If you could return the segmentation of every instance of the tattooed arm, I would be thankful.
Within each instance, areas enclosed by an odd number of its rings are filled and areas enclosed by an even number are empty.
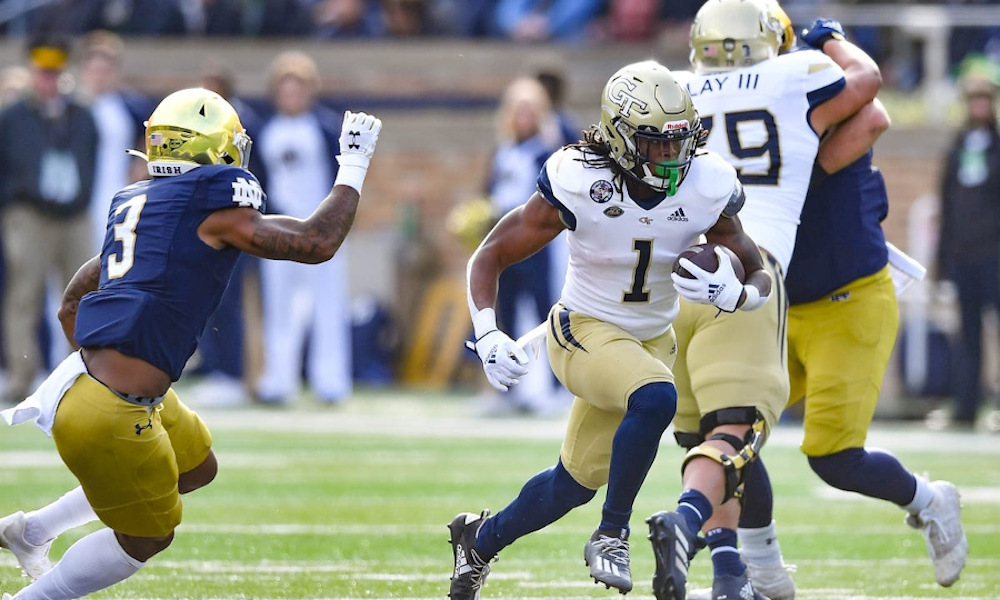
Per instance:
[[[359,203],[359,192],[350,186],[336,185],[309,218],[301,219],[280,215],[263,215],[250,208],[223,209],[215,212],[203,221],[198,230],[199,237],[207,244],[217,249],[229,246],[262,258],[294,261],[305,263],[319,263],[331,259],[346,237],[353,223]]]
[[[80,301],[84,295],[97,289],[100,281],[100,255],[92,258],[82,265],[65,289],[58,312],[58,317],[67,340],[74,350],[79,348],[75,341],[75,324],[78,306]]]

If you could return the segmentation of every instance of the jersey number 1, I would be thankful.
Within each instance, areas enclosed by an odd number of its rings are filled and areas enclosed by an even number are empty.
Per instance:
[[[646,287],[648,274],[651,264],[653,240],[649,239],[633,239],[633,249],[638,255],[635,268],[633,274],[631,288],[623,294],[623,302],[648,302],[650,297],[649,291]]]
[[[136,230],[141,213],[147,198],[144,193],[133,197],[116,208],[115,213],[116,219],[124,211],[126,216],[120,223],[116,222],[113,228],[115,240],[121,243],[121,253],[109,255],[107,261],[108,279],[116,279],[125,275],[133,267],[136,238]]]

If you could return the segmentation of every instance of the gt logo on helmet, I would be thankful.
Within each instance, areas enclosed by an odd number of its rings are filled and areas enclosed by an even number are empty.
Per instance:
[[[618,79],[610,84],[608,91],[608,96],[609,100],[620,108],[620,115],[623,117],[629,117],[633,106],[637,107],[637,111],[646,112],[648,104],[644,101],[629,93],[637,87],[635,82],[623,77]]]

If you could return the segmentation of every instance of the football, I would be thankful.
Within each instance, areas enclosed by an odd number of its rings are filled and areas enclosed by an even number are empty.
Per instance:
[[[714,248],[718,246],[728,255],[736,275],[740,282],[745,282],[745,270],[738,256],[731,250],[725,246],[712,243],[705,243],[691,246],[680,253],[673,266],[673,271],[682,277],[692,279],[693,275],[679,265],[679,258],[686,258],[699,267],[707,271],[713,272],[717,269],[719,264]]]

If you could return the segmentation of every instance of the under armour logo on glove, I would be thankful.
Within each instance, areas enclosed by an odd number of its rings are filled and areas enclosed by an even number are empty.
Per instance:
[[[352,138],[351,139],[348,145],[348,149],[360,149],[361,146],[357,143],[358,138],[361,134],[360,135],[360,131],[352,130],[348,131],[348,135]]]

